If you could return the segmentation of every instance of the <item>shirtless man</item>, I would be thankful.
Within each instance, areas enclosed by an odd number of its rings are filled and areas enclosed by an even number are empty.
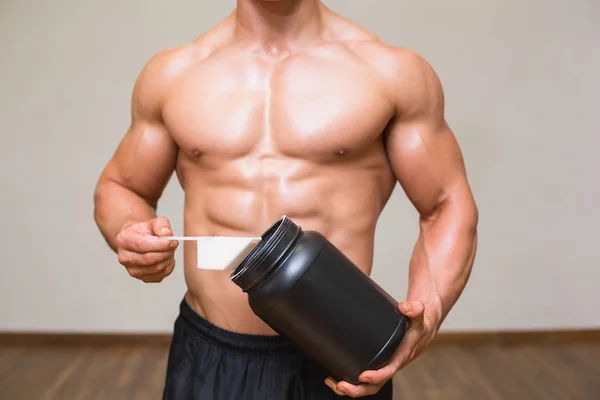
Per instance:
[[[181,303],[168,360],[164,399],[321,399],[341,396],[392,399],[392,376],[425,350],[467,284],[476,250],[477,209],[468,183],[459,146],[444,117],[444,100],[441,85],[431,67],[413,51],[384,44],[369,32],[335,14],[317,0],[238,0],[236,11],[193,43],[157,54],[143,69],[133,91],[131,126],[101,176],[95,194],[95,218],[101,232],[131,276],[145,282],[160,282],[175,269],[174,253],[179,243],[158,237],[173,234],[168,218],[156,216],[156,206],[174,170],[185,192],[184,234],[190,236],[258,236],[284,213],[304,228],[321,232],[367,273],[371,273],[376,222],[398,181],[420,214],[421,229],[409,267],[409,290],[399,309],[411,319],[411,328],[390,363],[378,371],[365,371],[358,386],[334,381],[252,313],[245,294],[229,280],[230,273],[197,270],[195,246],[184,245],[184,271],[188,290]]]

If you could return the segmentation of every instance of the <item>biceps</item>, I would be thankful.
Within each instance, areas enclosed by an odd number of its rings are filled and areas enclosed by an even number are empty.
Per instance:
[[[174,170],[177,156],[177,147],[167,131],[162,125],[142,122],[138,122],[133,124],[119,145],[113,157],[107,166],[103,174],[103,178],[111,180],[129,189],[145,199],[153,202],[157,201],[169,180]]]
[[[410,200],[422,216],[431,216],[452,193],[468,190],[462,153],[454,135],[445,122],[439,127],[432,128],[424,124],[416,124],[400,127],[390,133],[387,142],[388,155],[393,172]]]

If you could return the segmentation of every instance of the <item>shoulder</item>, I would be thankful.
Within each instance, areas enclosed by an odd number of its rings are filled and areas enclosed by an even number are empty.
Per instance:
[[[220,45],[224,36],[217,30],[212,30],[197,38],[194,42],[180,46],[159,51],[150,58],[143,67],[137,78],[134,86],[133,95],[134,108],[141,112],[151,113],[158,112],[168,90],[174,82],[192,68],[212,54]]]
[[[418,53],[408,48],[388,45],[372,32],[339,16],[333,15],[331,25],[332,34],[335,39],[331,42],[341,44],[365,63],[381,78],[385,80],[390,84],[411,78],[425,77],[427,75],[435,74],[427,61]]]
[[[436,72],[430,63],[421,55],[415,51],[404,47],[397,47],[388,45],[380,41],[359,42],[355,47],[358,55],[367,63],[381,80],[394,104],[405,111],[413,110],[428,111],[443,104],[444,96],[441,82]]]
[[[431,69],[427,61],[416,52],[408,48],[389,45],[372,32],[361,26],[345,19],[337,14],[332,14],[329,21],[331,33],[335,40],[342,43],[366,63],[385,76],[396,76],[408,73],[429,73]]]
[[[132,110],[135,116],[151,117],[160,114],[161,106],[166,93],[172,82],[187,70],[197,59],[197,52],[193,45],[186,45],[181,47],[166,49],[161,51],[153,55],[144,65],[135,82],[133,90],[132,103]]]
[[[368,30],[333,13],[330,17],[331,34],[335,43],[341,43],[344,48],[352,53],[366,65],[371,74],[380,84],[390,102],[396,107],[398,112],[403,114],[431,112],[434,108],[441,111],[443,103],[443,90],[437,74],[427,60],[417,52],[405,47],[389,45]]]
[[[193,62],[197,60],[198,51],[193,44],[162,50],[151,57],[149,61],[145,64],[136,82],[141,88],[151,90],[159,90],[185,71]]]
[[[192,42],[181,46],[163,50],[154,55],[143,68],[140,78],[145,78],[159,85],[166,83],[176,78],[190,67],[207,58],[216,50],[231,40],[232,32],[231,24],[229,24],[225,21],[201,35]]]
[[[407,84],[411,82],[421,83],[431,79],[437,79],[437,75],[430,63],[425,58],[415,51],[404,47],[400,47],[392,46],[378,40],[358,42],[354,46],[357,54],[377,72],[384,79],[394,85],[399,84]]]

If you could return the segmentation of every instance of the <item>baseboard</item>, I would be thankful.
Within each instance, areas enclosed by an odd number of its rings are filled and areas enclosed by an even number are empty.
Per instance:
[[[149,334],[127,333],[46,333],[24,332],[0,332],[0,345],[19,346],[62,346],[85,347],[126,346],[155,347],[167,347],[171,340],[171,334]]]
[[[515,344],[533,344],[586,343],[600,343],[600,329],[585,329],[583,330],[550,330],[528,331],[493,331],[471,332],[440,332],[434,340],[438,344],[484,344],[488,343]]]
[[[86,347],[119,346],[168,347],[171,339],[171,334],[106,333],[46,333],[24,332],[0,332],[0,346],[63,346]],[[439,332],[434,341],[435,345],[494,344],[547,344],[600,343],[600,329],[592,329],[588,330],[538,331],[485,332]]]

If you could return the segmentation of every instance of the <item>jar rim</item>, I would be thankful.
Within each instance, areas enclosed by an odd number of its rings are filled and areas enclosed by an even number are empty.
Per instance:
[[[261,282],[273,271],[295,243],[302,232],[301,228],[292,221],[288,216],[284,215],[271,225],[261,236],[261,241],[244,259],[232,273],[230,277],[231,281],[240,287],[245,293],[256,287]]]

